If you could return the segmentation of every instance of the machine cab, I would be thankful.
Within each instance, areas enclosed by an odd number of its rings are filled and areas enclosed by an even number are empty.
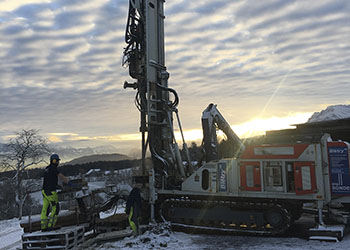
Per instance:
[[[246,191],[288,193],[295,193],[298,195],[310,194],[317,193],[315,164],[316,162],[315,155],[315,149],[312,145],[306,144],[297,144],[293,145],[283,145],[273,146],[269,145],[263,146],[252,146],[247,148],[243,153],[240,159],[240,191]]]

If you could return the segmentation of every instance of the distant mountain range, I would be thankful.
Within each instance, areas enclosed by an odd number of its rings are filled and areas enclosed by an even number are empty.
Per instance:
[[[307,122],[308,123],[325,121],[332,120],[343,119],[350,118],[350,105],[331,105],[333,106],[328,106],[326,109],[319,112],[315,112],[309,119]]]
[[[65,162],[61,165],[71,165],[82,164],[91,162],[108,161],[115,161],[130,160],[131,158],[125,155],[121,154],[93,154],[95,155],[84,156],[74,159],[68,162]]]
[[[132,159],[126,155],[116,153],[118,151],[115,147],[107,145],[108,146],[88,147],[84,148],[64,147],[58,147],[54,145],[49,145],[54,153],[58,154],[61,160],[62,164],[81,164],[89,162],[100,161],[116,161],[130,159]],[[0,143],[0,156],[6,154],[7,150],[5,144]],[[46,161],[49,162],[49,157],[47,157]]]
[[[61,162],[68,162],[74,159],[86,156],[97,155],[112,154],[116,154],[118,150],[114,147],[110,145],[106,146],[90,147],[83,148],[65,147],[53,147],[53,151],[59,155],[61,159]]]

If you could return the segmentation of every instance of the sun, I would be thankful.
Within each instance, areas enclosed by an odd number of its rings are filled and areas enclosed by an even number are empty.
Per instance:
[[[279,130],[284,129],[293,128],[293,124],[305,123],[312,114],[313,113],[296,113],[285,117],[281,117],[259,118],[255,118],[247,122],[241,124],[230,126],[236,134],[241,137],[246,138],[260,135],[264,135],[266,131],[273,130]]]

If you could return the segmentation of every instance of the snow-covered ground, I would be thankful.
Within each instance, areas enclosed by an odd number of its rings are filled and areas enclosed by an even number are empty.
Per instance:
[[[118,241],[92,245],[90,248],[86,248],[85,250],[131,249],[177,249],[206,249],[210,250],[213,249],[217,250],[221,249],[254,250],[302,250],[306,249],[317,250],[327,250],[331,249],[342,250],[346,250],[350,249],[350,235],[348,232],[342,241],[337,243],[331,242],[308,241],[307,236],[308,228],[314,223],[311,218],[303,217],[293,225],[285,237],[258,237],[248,236],[226,235],[190,234],[180,232],[171,232],[166,227],[158,226],[137,237],[128,237]],[[21,247],[21,236],[24,231],[20,228],[18,219],[0,221],[0,250],[14,250]],[[124,212],[124,207],[119,207],[117,210],[113,209],[104,213],[100,213],[100,217],[104,218],[109,216],[115,212],[120,213]],[[91,190],[102,187],[104,183],[97,182],[88,184]],[[130,189],[130,187],[118,187],[121,189]]]
[[[98,181],[96,182],[89,182],[88,184],[89,190],[93,190],[105,187],[105,181]]]
[[[120,241],[105,243],[101,245],[94,245],[88,250],[96,249],[100,250],[121,249],[127,250],[142,249],[171,249],[175,250],[182,249],[194,250],[201,249],[214,250],[224,249],[247,250],[304,250],[308,249],[313,250],[328,250],[332,249],[341,250],[346,250],[350,249],[350,235],[346,235],[344,239],[340,242],[329,242],[311,241],[307,240],[306,228],[302,229],[300,227],[305,225],[305,221],[300,221],[298,226],[298,222],[287,235],[283,237],[260,237],[248,236],[226,235],[191,234],[180,232],[172,232],[165,230],[158,230],[158,229],[145,232],[144,234],[137,237],[127,237]]]
[[[11,250],[16,249],[21,246],[21,235],[23,234],[23,230],[21,229],[20,224],[18,219],[11,219],[13,220],[8,220],[0,221],[0,250]]]
[[[106,243],[100,246],[94,246],[90,249],[108,250],[111,249],[128,249],[132,250],[137,249],[186,249],[190,250],[205,249],[209,250],[213,249],[217,250],[221,249],[250,250],[304,250],[308,249],[313,250],[328,250],[332,249],[343,250],[348,250],[350,247],[350,239],[345,239],[341,242],[336,243],[328,242],[308,241],[303,239],[293,238],[282,238],[258,237],[236,236],[204,235],[191,235],[180,232],[175,232],[168,235],[159,235],[147,232],[145,234],[135,238],[129,237],[117,242],[111,243]]]
[[[307,239],[305,224],[306,223],[303,219],[295,224],[287,235],[283,237],[260,237],[246,236],[224,235],[189,234],[181,232],[172,232],[163,227],[156,226],[153,230],[147,231],[144,234],[137,237],[128,237],[118,241],[93,245],[85,250],[98,250],[121,249],[127,250],[136,249],[184,249],[195,250],[200,249],[217,250],[221,249],[250,250],[302,250],[306,249],[315,250],[346,250],[350,249],[350,234],[347,234],[341,242],[330,242],[308,241]],[[21,239],[22,231],[19,225],[18,219],[0,221],[0,250],[14,250],[21,247]]]

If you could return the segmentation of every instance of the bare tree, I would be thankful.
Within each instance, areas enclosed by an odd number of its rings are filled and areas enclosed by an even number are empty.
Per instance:
[[[23,210],[23,206],[26,199],[29,193],[30,187],[24,184],[23,180],[23,176],[27,168],[37,165],[45,161],[43,157],[48,155],[49,149],[47,144],[47,140],[42,137],[38,134],[38,130],[31,129],[27,130],[23,129],[22,131],[16,133],[16,137],[10,140],[10,141],[6,146],[7,148],[7,152],[5,156],[5,160],[2,162],[2,166],[9,170],[15,170],[15,175],[13,178],[16,184],[16,201],[18,208],[18,213],[19,219],[21,219]]]

